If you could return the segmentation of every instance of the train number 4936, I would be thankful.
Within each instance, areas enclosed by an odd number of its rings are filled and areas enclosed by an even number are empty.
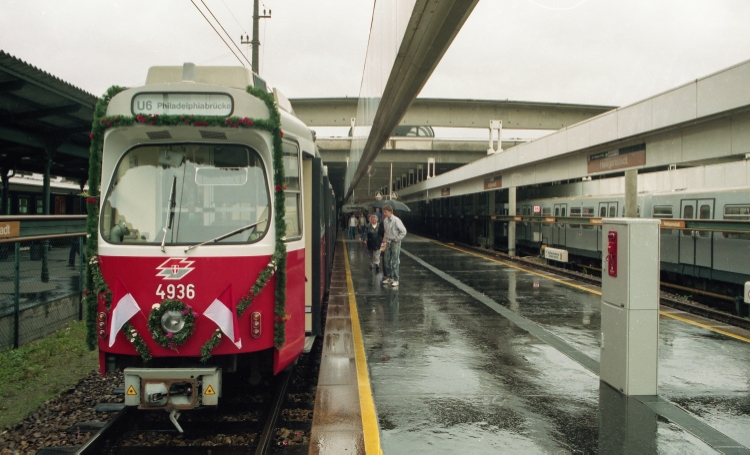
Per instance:
[[[195,296],[195,289],[193,284],[186,284],[188,285],[180,284],[176,285],[174,284],[170,284],[165,287],[161,284],[159,284],[155,294],[163,300],[164,298],[171,299],[193,299]]]

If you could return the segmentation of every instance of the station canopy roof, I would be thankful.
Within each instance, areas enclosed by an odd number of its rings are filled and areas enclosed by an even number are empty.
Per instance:
[[[17,172],[44,173],[47,148],[53,150],[51,174],[76,180],[85,180],[88,175],[88,164],[91,126],[97,97],[0,50],[0,168]]]

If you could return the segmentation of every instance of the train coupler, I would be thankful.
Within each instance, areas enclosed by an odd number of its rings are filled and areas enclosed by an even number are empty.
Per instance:
[[[217,368],[126,368],[124,372],[125,386],[125,406],[137,406],[141,409],[163,409],[168,411],[177,410],[189,410],[201,406],[216,406],[221,395],[221,369]]]

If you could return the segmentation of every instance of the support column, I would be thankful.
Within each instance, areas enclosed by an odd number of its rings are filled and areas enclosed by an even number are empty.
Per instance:
[[[638,192],[637,183],[637,169],[625,170],[625,212],[624,216],[628,218],[633,218],[637,217],[637,196]]]
[[[477,209],[479,201],[479,193],[472,194],[472,210],[470,216],[470,227],[471,245],[477,245],[478,232],[477,220],[473,217],[479,213]]]
[[[45,150],[45,167],[43,181],[43,215],[50,215],[50,176],[53,159],[57,146],[55,145],[48,145]],[[49,240],[44,240],[42,243],[42,254],[41,277],[42,282],[49,282],[49,275],[48,252],[50,244]]]
[[[508,221],[508,253],[511,257],[516,256],[516,236],[515,232],[516,230],[516,226],[515,221]],[[507,188],[509,192],[508,200],[509,216],[516,216],[516,187],[515,186]]]
[[[494,247],[495,239],[495,235],[494,231],[495,227],[495,221],[491,219],[488,222],[487,244],[490,249]],[[489,191],[488,200],[488,214],[491,217],[496,214],[495,209],[495,200],[496,190]]]
[[[9,179],[15,175],[15,172],[4,167],[0,169],[0,178],[2,181],[2,188],[0,198],[1,198],[0,205],[0,215],[9,215],[9,207],[10,203],[9,199]]]

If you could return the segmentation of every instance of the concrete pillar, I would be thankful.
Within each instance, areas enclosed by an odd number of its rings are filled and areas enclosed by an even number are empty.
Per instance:
[[[490,219],[488,222],[488,247],[492,248],[494,246],[495,238],[494,230],[495,228],[495,221]],[[488,215],[495,215],[495,200],[496,190],[489,191],[488,204]]]
[[[516,226],[515,221],[508,221],[508,254],[511,256],[516,256],[516,239],[515,230]],[[508,207],[510,216],[516,216],[516,187],[514,186],[508,188],[509,193],[508,198]]]
[[[476,219],[473,217],[478,214],[478,209],[477,211],[479,200],[479,195],[480,194],[476,193],[472,195],[472,210],[470,216],[470,228],[471,242],[473,245],[477,245],[478,232]]]
[[[637,196],[638,192],[637,183],[637,169],[625,170],[625,212],[624,217],[633,218],[637,217]]]

